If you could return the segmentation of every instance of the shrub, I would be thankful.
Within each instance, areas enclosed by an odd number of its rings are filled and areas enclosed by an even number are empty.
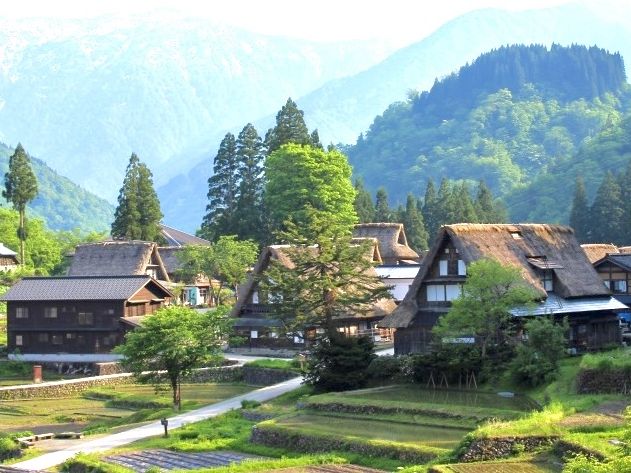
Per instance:
[[[4,434],[0,434],[0,462],[12,458],[16,458],[21,456],[21,450],[19,445],[17,441],[11,436]]]
[[[403,362],[402,358],[393,356],[380,356],[374,359],[373,359],[369,366],[368,371],[372,378],[381,381],[395,379],[401,377],[402,374]]]
[[[60,471],[67,473],[130,473],[131,470],[118,465],[104,462],[94,455],[82,454],[78,454],[64,462],[60,467]]]
[[[328,391],[340,391],[356,389],[363,387],[368,377],[367,371],[370,364],[376,356],[373,352],[375,343],[368,337],[346,337],[342,335],[337,335],[329,339],[321,340],[309,351],[307,359],[307,373],[304,381],[319,390]]]
[[[258,407],[262,404],[260,402],[253,400],[249,400],[245,399],[241,401],[241,407],[244,409],[249,409]]]

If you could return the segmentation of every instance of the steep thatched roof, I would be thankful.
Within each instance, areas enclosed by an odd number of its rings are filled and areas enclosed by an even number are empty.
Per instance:
[[[618,252],[621,253],[626,254],[631,253],[631,246],[620,246],[622,247],[618,247]]]
[[[169,281],[168,275],[155,243],[143,241],[104,241],[95,243],[77,245],[68,270],[68,276],[115,276],[138,275],[146,274],[148,268],[152,262],[157,266],[157,280]]]
[[[163,224],[160,224],[160,233],[168,246],[172,246],[179,247],[189,245],[198,245],[209,246],[213,243],[204,239]]]
[[[585,253],[587,257],[592,264],[602,259],[608,254],[615,253],[619,253],[620,249],[616,245],[612,244],[600,243],[594,243],[590,244],[582,244],[581,247]]]
[[[379,247],[379,241],[375,238],[355,237],[351,239],[352,244],[359,245],[364,243],[368,241],[370,244],[367,251],[368,251],[367,257],[371,259],[375,264],[382,264],[383,262],[380,254]]]
[[[271,260],[277,261],[284,266],[290,269],[294,267],[294,263],[291,260],[287,250],[292,247],[289,245],[272,245],[263,249],[258,260],[248,278],[246,282],[239,287],[237,297],[237,301],[234,306],[231,313],[231,317],[238,317],[247,302],[251,297],[256,288],[256,283],[257,279],[266,269],[269,265]],[[361,315],[373,317],[385,315],[391,313],[397,305],[390,299],[383,299],[375,303],[372,310],[367,314]],[[374,268],[369,268],[369,274],[379,278]],[[374,255],[372,250],[365,256],[373,261]],[[315,250],[315,247],[307,247],[306,250]]]
[[[177,256],[178,252],[182,251],[182,247],[178,246],[167,246],[165,247],[159,247],[158,250],[159,253],[166,270],[169,275],[173,275],[175,272],[181,268],[181,264]]]
[[[418,261],[419,255],[408,246],[403,224],[399,223],[363,223],[354,226],[353,236],[357,238],[373,238],[378,240],[379,244],[379,252],[384,262],[388,263],[397,262],[405,260]]]
[[[458,251],[459,257],[468,264],[479,259],[492,258],[505,265],[511,265],[520,268],[524,280],[530,285],[545,299],[548,296],[541,283],[539,269],[550,268],[555,274],[555,293],[564,298],[608,295],[609,291],[603,285],[601,279],[589,261],[575,238],[571,228],[559,225],[533,224],[455,224],[441,227],[439,234],[428,254],[421,264],[418,274],[407,295],[394,312],[379,324],[384,327],[407,327],[417,314],[419,293],[422,283],[438,252],[446,240],[451,240]]]

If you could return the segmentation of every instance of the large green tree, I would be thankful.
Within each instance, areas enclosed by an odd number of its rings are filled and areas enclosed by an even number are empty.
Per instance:
[[[343,227],[350,231],[357,220],[354,207],[355,192],[351,180],[351,168],[345,156],[336,150],[326,151],[308,146],[299,145],[291,143],[283,146],[268,157],[265,165],[266,183],[264,202],[270,219],[272,231],[285,230],[287,221],[291,221],[306,232],[313,228],[311,224],[314,216],[321,216],[329,224]]]
[[[506,210],[501,202],[495,199],[491,191],[483,180],[480,180],[478,184],[474,205],[477,218],[479,223],[505,223],[507,219]]]
[[[239,134],[236,141],[236,155],[239,184],[239,188],[235,208],[234,217],[237,234],[240,239],[252,239],[258,241],[264,240],[264,222],[262,197],[264,188],[264,178],[263,169],[265,156],[263,143],[254,126],[248,123]]]
[[[290,97],[286,103],[277,114],[275,127],[269,129],[265,137],[265,144],[269,155],[285,144],[292,143],[303,145],[313,145],[318,148],[322,147],[316,132],[314,136],[310,135],[304,120],[304,113]],[[317,143],[312,142],[317,137]]]
[[[208,204],[206,208],[207,212],[203,219],[201,227],[201,236],[214,241],[221,235],[238,234],[238,223],[236,219],[237,202],[239,193],[239,161],[237,155],[237,145],[235,137],[232,133],[227,133],[221,142],[213,163],[213,174],[208,180]]]
[[[150,382],[158,386],[166,380],[171,388],[174,407],[179,410],[181,406],[180,388],[183,377],[191,373],[193,369],[202,366],[221,354],[221,343],[228,331],[227,309],[219,309],[203,313],[180,305],[161,309],[144,320],[141,326],[126,334],[124,343],[115,350],[124,356],[123,365],[127,368],[142,382]]]
[[[19,213],[19,225],[18,234],[20,242],[20,262],[24,265],[25,257],[25,241],[27,237],[25,221],[26,219],[26,205],[36,197],[37,193],[37,180],[30,165],[30,158],[19,142],[9,161],[9,168],[4,177],[5,188],[2,194],[7,201],[11,202],[13,206]]]
[[[428,250],[428,234],[425,227],[422,214],[417,207],[417,199],[410,193],[407,197],[406,205],[402,220],[409,245],[416,251]]]
[[[230,288],[235,295],[239,285],[246,277],[249,270],[256,260],[258,252],[257,244],[249,240],[240,241],[234,236],[221,236],[212,246],[192,245],[186,246],[177,253],[177,257],[181,264],[179,276],[186,281],[193,282],[199,275],[218,281],[218,285],[211,284],[210,295],[215,305],[226,304],[230,302],[226,297],[224,288]]]
[[[388,195],[386,190],[384,187],[380,187],[376,193],[375,216],[375,221],[378,222],[384,222],[382,223],[390,222],[392,217],[392,212],[389,206],[388,199]]]
[[[586,193],[583,177],[577,176],[575,190],[569,220],[570,226],[574,229],[576,237],[581,243],[586,243],[590,241],[591,227],[591,222],[590,209]]]
[[[375,216],[375,207],[370,194],[364,186],[362,179],[357,179],[354,184],[356,195],[354,205],[358,217],[359,223],[367,223],[374,222]]]
[[[153,185],[152,174],[146,165],[140,161],[136,154],[132,153],[127,167],[123,184],[119,192],[118,202],[111,228],[111,233],[114,238],[132,240],[157,241],[160,235],[159,223],[162,218],[159,201]]]
[[[313,213],[308,231],[291,224],[283,237],[290,245],[282,250],[292,264],[288,265],[273,259],[259,281],[261,291],[270,295],[270,301],[274,308],[274,317],[281,320],[285,333],[294,333],[315,326],[324,328],[329,339],[336,334],[335,318],[366,314],[377,300],[391,297],[386,286],[382,284],[374,272],[372,259],[368,258],[370,243],[353,244],[351,230],[340,226],[329,214]]]
[[[622,202],[620,185],[611,172],[608,172],[605,176],[597,191],[596,196],[590,210],[591,222],[591,226],[592,230],[590,235],[594,242],[609,242],[617,244],[626,244],[627,235],[622,235],[622,220],[624,213],[624,203]]]
[[[522,306],[536,300],[537,296],[536,292],[525,283],[518,268],[513,266],[505,266],[495,260],[489,259],[483,259],[471,263],[467,268],[468,277],[462,289],[462,295],[454,301],[448,313],[440,318],[434,329],[434,333],[448,342],[451,337],[475,336],[477,342],[480,346],[482,359],[486,359],[487,351],[491,345],[500,345],[506,342],[512,333],[513,326],[509,310],[518,306]]]
[[[441,223],[438,221],[439,207],[438,199],[434,182],[430,177],[427,184],[423,202],[422,212],[424,220],[430,239],[433,239],[437,233]]]

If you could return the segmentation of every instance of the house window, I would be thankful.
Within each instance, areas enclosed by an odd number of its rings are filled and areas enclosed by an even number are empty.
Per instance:
[[[78,315],[78,324],[81,325],[93,325],[94,320],[93,315],[92,313],[88,312],[79,312]]]
[[[17,319],[27,319],[29,315],[28,308],[26,307],[16,307],[15,311],[15,315]]]
[[[51,340],[52,345],[62,345],[63,341],[63,339],[61,335],[55,334],[56,335],[52,335]]]
[[[604,285],[609,291],[611,287],[610,283],[612,282],[609,280],[603,280]]]
[[[200,288],[199,291],[200,302],[205,303],[207,303],[208,297],[208,289],[206,288]]]
[[[466,265],[464,261],[462,260],[458,260],[458,275],[461,276],[466,276]]]
[[[257,339],[258,337],[258,331],[254,330],[251,330],[250,334],[250,338],[253,339]]]
[[[460,297],[462,292],[462,286],[458,284],[454,284],[450,285],[446,285],[446,300],[448,301],[452,301]]]
[[[47,333],[39,333],[38,336],[38,342],[43,343],[48,343],[49,339],[49,334]]]
[[[45,307],[44,312],[44,317],[47,318],[57,318],[57,307]]]
[[[104,309],[103,312],[104,315],[114,315],[115,311],[115,310],[111,308],[109,309]]]
[[[616,293],[626,293],[627,291],[627,281],[625,280],[614,280],[613,283],[613,291]]]
[[[544,288],[547,292],[550,292],[554,290],[553,281],[553,276],[552,271],[548,270],[544,270],[543,275],[542,281]]]
[[[430,302],[441,301],[445,301],[445,285],[427,285],[426,289],[427,291],[427,301]]]
[[[157,269],[153,268],[147,268],[146,273],[148,275],[154,279],[157,279]]]
[[[76,334],[74,333],[66,333],[66,339],[71,340],[75,339],[76,338]]]
[[[23,336],[21,335],[16,335],[15,338],[15,345],[18,346],[23,346]]]
[[[515,231],[511,232],[511,237],[516,240],[520,240],[523,239],[522,235],[520,231]]]
[[[447,276],[448,274],[448,261],[446,260],[440,260],[439,263],[439,275],[442,276]]]
[[[252,303],[254,304],[258,304],[259,302],[259,295],[258,291],[255,291],[253,294],[252,299]]]

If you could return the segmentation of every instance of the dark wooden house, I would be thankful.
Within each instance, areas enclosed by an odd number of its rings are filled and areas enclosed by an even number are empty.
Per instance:
[[[148,316],[169,302],[172,297],[171,292],[154,279],[146,275],[130,276],[77,276],[55,277],[27,277],[15,284],[1,299],[7,302],[8,349],[10,354],[19,353],[19,358],[28,361],[49,361],[82,362],[109,361],[120,358],[111,352],[114,347],[121,343],[126,332],[141,323],[143,317]]]
[[[18,268],[19,264],[17,253],[8,248],[1,243],[0,244],[0,272],[9,272],[14,270]]]
[[[236,332],[247,340],[247,346],[253,348],[303,348],[308,341],[315,336],[316,327],[305,327],[304,331],[284,337],[280,336],[280,322],[273,317],[274,306],[268,303],[268,296],[259,291],[258,280],[260,276],[266,269],[273,259],[288,267],[293,265],[286,251],[288,245],[273,245],[265,248],[261,254],[247,281],[239,289],[236,303],[231,314],[235,319],[234,327]],[[377,327],[377,323],[394,309],[396,303],[388,298],[375,303],[369,312],[361,314],[350,314],[346,317],[339,317],[336,321],[339,331],[351,336],[362,335],[372,335],[377,342],[383,337],[387,337],[392,332],[388,329],[382,330]],[[371,245],[367,257],[374,261],[379,255],[376,245]],[[371,268],[376,279],[378,274]]]
[[[595,269],[601,278],[605,287],[611,291],[616,299],[627,305],[631,305],[631,254],[627,253],[609,253],[593,263]]]
[[[540,294],[540,302],[533,308],[516,308],[510,312],[517,318],[542,315],[552,315],[558,318],[567,317],[570,325],[569,341],[571,346],[580,349],[594,349],[621,341],[617,312],[627,310],[626,306],[613,298],[581,249],[569,227],[554,225],[521,224],[517,225],[483,224],[457,224],[443,226],[429,253],[425,258],[411,288],[404,300],[392,313],[381,321],[380,326],[395,328],[395,353],[400,354],[430,351],[433,340],[432,329],[438,319],[449,310],[452,301],[460,295],[470,263],[483,258],[493,258],[504,264],[519,267],[524,280]]]

